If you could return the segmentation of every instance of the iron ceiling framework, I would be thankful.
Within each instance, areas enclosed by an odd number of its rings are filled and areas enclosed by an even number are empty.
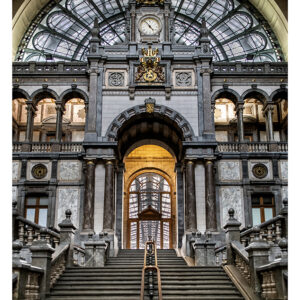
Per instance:
[[[41,10],[26,32],[20,44],[16,57],[16,61],[44,61],[48,60],[59,61],[86,61],[91,31],[95,17],[99,19],[101,41],[104,46],[127,43],[126,8],[129,0],[53,0]],[[283,61],[283,55],[275,35],[266,21],[258,11],[246,0],[172,0],[175,17],[173,27],[173,43],[194,47],[199,43],[201,20],[205,16],[212,46],[215,61],[243,61],[270,62]]]

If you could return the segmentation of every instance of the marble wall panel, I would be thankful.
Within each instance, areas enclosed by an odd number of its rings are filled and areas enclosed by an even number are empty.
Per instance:
[[[240,161],[236,160],[229,161],[225,160],[221,161],[219,161],[218,166],[219,180],[222,181],[238,181],[242,179],[242,165]]]
[[[34,181],[43,181],[50,180],[51,176],[51,167],[52,163],[50,161],[38,160],[30,160],[32,161],[28,161],[27,166],[27,180]],[[42,164],[45,165],[47,169],[47,173],[45,177],[41,179],[37,179],[33,177],[32,172],[31,172],[33,167],[38,164]]]
[[[260,131],[260,141],[265,142],[267,141],[266,131]],[[280,142],[280,132],[278,131],[274,131],[274,141]]]
[[[12,201],[17,201],[18,189],[18,187],[16,186],[12,186]]]
[[[97,234],[103,230],[103,219],[104,201],[104,197],[105,177],[105,166],[101,164],[97,164],[96,166],[95,173],[95,191],[94,220],[94,229]]]
[[[244,211],[244,206],[243,191],[242,187],[236,186],[230,186],[228,187],[220,187],[219,194],[220,203],[220,207],[221,227],[223,227],[224,226],[229,218],[228,211],[232,207],[235,211],[235,218],[242,223],[242,228],[245,224]]]
[[[79,161],[68,160],[64,161],[60,160],[58,164],[58,180],[67,181],[77,181],[81,179],[81,162]]]
[[[252,160],[248,161],[249,179],[255,181],[259,181],[272,180],[273,178],[273,173],[272,162],[269,160]],[[254,176],[252,170],[254,166],[255,165],[259,163],[264,164],[267,168],[268,169],[268,173],[266,177],[261,179]]]
[[[72,134],[72,141],[75,142],[82,142],[84,139],[84,131],[73,131]]]
[[[195,167],[195,174],[196,194],[196,200],[197,220],[197,230],[201,232],[205,232],[206,230],[206,223],[205,202],[205,169],[203,165],[204,164],[196,164]]]
[[[283,186],[281,189],[282,200],[286,198],[288,199],[288,186]]]
[[[18,180],[20,176],[20,169],[21,163],[18,161],[13,161],[12,164],[12,180]]]
[[[80,188],[78,187],[59,187],[57,190],[56,216],[56,223],[55,221],[56,226],[65,219],[65,210],[70,209],[72,213],[71,217],[71,221],[72,221],[76,228],[78,228],[79,224],[79,220],[80,192]]]
[[[19,134],[19,141],[21,142],[25,141],[25,136],[26,132],[24,131],[20,131]]]
[[[287,181],[288,179],[288,161],[286,160],[283,160],[279,161],[279,175],[282,180]]]

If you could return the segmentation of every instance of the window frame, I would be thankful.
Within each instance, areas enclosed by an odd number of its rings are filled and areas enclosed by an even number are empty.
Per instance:
[[[48,226],[48,222],[49,206],[49,199],[48,195],[44,195],[41,194],[37,195],[27,195],[25,201],[25,205],[24,216],[27,220],[27,209],[35,209],[34,223],[38,225],[40,225],[38,221],[39,221],[40,208],[41,209],[47,209],[47,217],[46,226]],[[48,205],[40,205],[40,198],[42,197],[47,197],[48,201]],[[31,197],[35,197],[36,201],[36,204],[34,205],[28,205],[28,198]]]
[[[251,221],[253,226],[253,208],[259,208],[260,210],[260,218],[261,223],[264,223],[266,221],[265,218],[265,213],[264,209],[267,208],[272,208],[272,214],[274,219],[276,213],[275,208],[275,198],[273,194],[252,194],[251,197],[251,209],[252,219]],[[272,200],[272,204],[264,204],[264,201],[263,201],[266,196],[270,196]],[[259,199],[259,204],[253,204],[253,198],[256,197]]]

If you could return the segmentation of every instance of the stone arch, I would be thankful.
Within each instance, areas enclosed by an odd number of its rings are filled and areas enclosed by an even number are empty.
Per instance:
[[[256,88],[252,88],[247,90],[242,94],[241,99],[241,101],[244,102],[246,98],[255,98],[261,102],[263,104],[265,104],[270,101],[270,98],[268,94],[264,91],[260,89]]]
[[[235,104],[236,104],[241,101],[241,98],[239,94],[235,91],[231,89],[227,88],[223,88],[223,89],[218,90],[213,94],[212,99],[212,103],[215,103],[216,99],[221,98],[226,98],[230,100]]]
[[[270,95],[270,99],[272,102],[276,102],[279,98],[283,98],[287,100],[285,101],[288,101],[288,90],[285,88],[281,88],[276,90]]]
[[[12,95],[12,100],[19,98],[23,98],[27,100],[30,100],[30,96],[29,95],[25,90],[18,88],[14,87],[16,88],[13,88]]]
[[[34,105],[37,105],[39,101],[40,101],[45,98],[53,98],[57,101],[59,98],[58,94],[53,90],[46,88],[42,88],[32,93],[31,98]]]
[[[65,91],[60,95],[59,99],[63,106],[64,105],[65,105],[67,101],[73,98],[80,98],[84,100],[85,104],[87,104],[89,99],[87,94],[82,90],[77,88],[72,88]]]
[[[117,116],[112,122],[108,128],[105,138],[107,142],[118,142],[118,155],[121,160],[124,156],[128,148],[133,144],[142,139],[157,139],[162,141],[169,145],[174,151],[177,160],[182,157],[183,151],[182,142],[195,140],[195,136],[192,128],[188,121],[178,112],[170,108],[163,105],[155,105],[153,113],[147,113],[145,105],[138,105],[128,109]]]
[[[155,105],[153,114],[147,113],[145,105],[137,105],[126,110],[119,114],[111,123],[107,131],[105,136],[108,141],[116,141],[118,131],[126,121],[135,116],[146,114],[151,115],[155,117],[155,115],[159,115],[172,121],[177,124],[177,125],[181,130],[185,141],[193,141],[195,138],[194,132],[191,126],[187,120],[178,112],[170,108],[163,105]]]

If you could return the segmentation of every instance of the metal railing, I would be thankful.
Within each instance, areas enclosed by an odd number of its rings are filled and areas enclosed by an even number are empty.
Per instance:
[[[157,254],[156,245],[154,241],[147,241],[145,244],[144,260],[144,264],[142,272],[141,291],[141,293],[140,300],[144,300],[145,280],[145,276],[146,270],[148,273],[148,279],[149,277],[148,285],[149,295],[150,299],[153,299],[154,295],[154,276],[153,271],[156,271],[157,275],[158,289],[158,300],[162,300],[162,290],[160,272],[157,261]],[[153,263],[153,255],[154,257],[154,266]],[[147,257],[148,259],[148,263],[150,264],[147,264]]]

